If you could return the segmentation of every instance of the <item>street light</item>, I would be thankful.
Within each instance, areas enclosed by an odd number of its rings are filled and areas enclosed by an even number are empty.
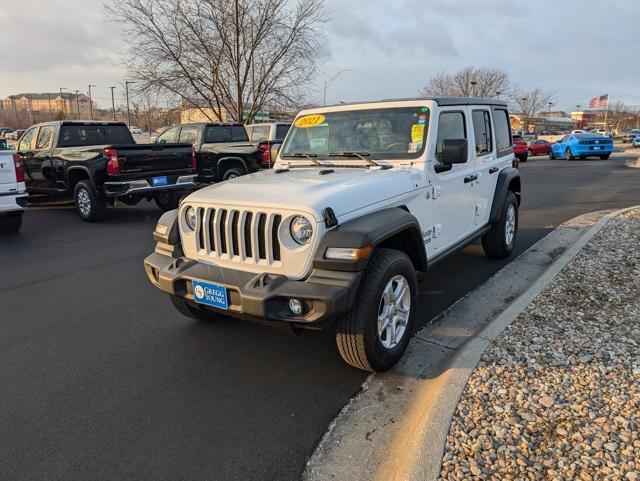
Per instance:
[[[96,85],[89,84],[88,86],[88,90],[90,110],[90,120],[93,120],[93,113],[92,98],[91,89],[92,87],[96,87]]]
[[[576,119],[578,122],[576,126],[576,127],[581,128],[582,128],[582,123],[583,117],[584,116],[580,115],[580,110],[581,106],[582,105],[578,104],[576,106],[577,109],[576,114]]]
[[[551,102],[550,100],[548,103],[548,108],[547,125],[547,129],[550,130],[550,119],[551,107],[553,104],[552,100]]]
[[[326,106],[327,90],[328,87],[343,73],[350,71],[350,69],[345,69],[338,72],[333,76],[324,82],[324,84],[323,105]]]
[[[471,81],[470,83],[472,87],[472,97],[476,97],[477,96],[475,86],[476,88],[477,82],[478,81]]]
[[[64,118],[66,115],[66,107],[63,94],[63,90],[69,90],[66,88],[61,88],[59,89],[60,93],[61,102],[62,108],[62,112]]]
[[[526,133],[528,125],[527,124],[527,114],[526,107],[527,97],[522,97],[521,99],[522,103],[523,117],[523,133]]]
[[[112,109],[113,119],[115,122],[116,118],[115,104],[114,95],[114,89],[117,87],[112,86],[110,87],[109,87],[111,91]]]
[[[129,103],[129,85],[132,84],[137,83],[134,81],[125,81],[126,98],[127,110],[127,125],[129,129],[131,126],[130,110]]]
[[[80,113],[79,100],[79,90],[75,90],[76,98],[76,103],[77,113],[78,119],[81,119]]]
[[[496,91],[496,96],[499,100],[502,93],[501,91]]]

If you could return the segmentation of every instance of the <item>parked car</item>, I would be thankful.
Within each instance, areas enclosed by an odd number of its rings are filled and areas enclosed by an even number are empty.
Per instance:
[[[603,160],[608,159],[613,151],[613,140],[598,134],[580,133],[567,135],[551,145],[550,155],[550,159],[555,159],[564,158],[567,160],[572,160],[577,158],[584,159],[590,156],[596,156]]]
[[[513,150],[516,157],[520,162],[525,162],[528,160],[529,150],[527,142],[519,135],[512,135],[513,145]]]
[[[196,153],[198,168],[198,181],[203,184],[227,180],[270,167],[270,157],[265,154],[263,145],[250,142],[244,125],[232,123],[195,123],[174,126],[166,130],[158,136],[156,142],[160,144],[171,142],[189,143],[193,145]]]
[[[143,135],[143,131],[140,128],[136,127],[131,127],[130,130],[131,134],[134,135]]]
[[[5,139],[10,140],[17,140],[24,134],[25,130],[26,129],[17,129],[13,131],[5,134]]]
[[[0,233],[13,233],[18,232],[21,227],[24,208],[27,204],[27,195],[24,172],[20,156],[13,151],[8,150],[0,150]]]
[[[14,129],[7,127],[3,127],[1,128],[0,129],[0,138],[5,138],[5,135],[9,133],[13,132]]]
[[[179,209],[163,214],[154,231],[155,251],[145,259],[145,270],[151,283],[169,295],[178,312],[194,319],[209,320],[220,314],[259,322],[288,324],[296,330],[334,328],[339,352],[348,364],[369,371],[386,371],[402,357],[417,321],[418,296],[417,271],[425,271],[480,237],[487,256],[500,259],[510,256],[516,245],[521,188],[519,171],[512,167],[514,158],[507,103],[493,99],[432,98],[337,106],[303,111],[297,116],[273,168],[206,187],[184,198]]]
[[[30,193],[54,195],[73,195],[78,215],[84,220],[90,222],[102,220],[107,204],[115,204],[116,200],[132,206],[143,199],[154,199],[159,207],[164,210],[176,208],[181,197],[186,192],[196,188],[196,156],[190,144],[136,144],[125,123],[116,122],[59,121],[38,124],[27,130],[18,143],[17,149],[24,161],[27,188]]]
[[[5,139],[0,139],[0,150],[9,150],[9,148]]]
[[[623,143],[624,142],[632,142],[635,137],[639,134],[640,134],[640,129],[632,129],[629,131],[625,132],[622,138]]]
[[[633,148],[640,148],[640,133],[639,133],[635,135],[631,142]]]
[[[277,156],[278,151],[282,144],[291,126],[291,122],[271,122],[267,123],[251,124],[246,126],[250,141],[259,144],[263,157],[263,163],[267,163],[271,164]]]
[[[531,156],[548,155],[551,143],[545,140],[538,139],[540,140],[535,140],[531,141],[528,145],[528,155]]]

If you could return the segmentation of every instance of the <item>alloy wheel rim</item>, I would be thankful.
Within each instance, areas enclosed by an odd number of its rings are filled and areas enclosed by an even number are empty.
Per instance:
[[[383,291],[381,299],[379,304],[377,326],[378,330],[378,338],[385,349],[394,349],[402,340],[406,334],[411,310],[411,295],[409,283],[405,277],[401,275],[396,275],[388,281]]]
[[[89,194],[85,189],[81,189],[78,193],[77,205],[82,215],[86,216],[89,215],[91,208],[91,200]]]
[[[508,208],[506,219],[505,232],[505,241],[508,246],[512,245],[515,234],[516,224],[516,220],[515,207],[511,203]]]

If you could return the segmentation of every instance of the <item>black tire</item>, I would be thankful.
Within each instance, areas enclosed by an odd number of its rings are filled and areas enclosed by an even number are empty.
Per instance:
[[[517,156],[519,162],[527,162],[528,158],[528,154],[521,154]]]
[[[157,205],[162,211],[166,212],[172,210],[177,209],[182,196],[180,193],[167,190],[164,191],[159,191],[155,193],[154,198]]]
[[[555,158],[553,154],[553,152],[550,148],[549,150],[549,154],[548,152],[549,158],[549,160],[554,160]]]
[[[246,174],[247,173],[244,169],[236,167],[229,169],[225,171],[222,177],[223,182],[224,181],[232,179]]]
[[[518,204],[516,196],[512,191],[508,191],[506,198],[501,210],[499,219],[491,226],[491,230],[482,237],[482,244],[486,255],[491,258],[498,259],[502,259],[508,257],[512,253],[517,240],[518,224]],[[507,228],[510,206],[513,206],[514,221],[513,230],[510,242],[508,241]]]
[[[533,157],[534,155],[532,150],[530,148],[528,151],[528,155],[529,157]]]
[[[361,280],[357,297],[353,306],[336,324],[336,340],[338,349],[345,362],[359,369],[367,371],[385,371],[392,367],[404,354],[413,330],[415,315],[418,304],[418,290],[417,277],[414,267],[407,255],[400,251],[380,248],[375,251]],[[396,344],[385,347],[384,342],[390,342],[389,335],[386,329],[382,335],[378,331],[378,319],[383,303],[383,291],[390,285],[393,290],[395,279],[399,280],[401,276],[406,282],[410,292],[409,311],[406,322],[399,325],[405,328]],[[394,307],[391,315],[395,318],[396,308]],[[401,286],[396,282],[396,289]]]
[[[74,186],[74,198],[76,209],[81,218],[86,222],[97,222],[104,219],[106,212],[106,202],[103,196],[97,192],[89,180],[81,180]]]
[[[0,216],[0,233],[6,234],[7,233],[16,233],[20,230],[22,222],[22,212],[15,214],[9,214],[4,216]]]
[[[610,154],[603,154],[605,155],[601,155],[598,157],[602,160],[608,160],[610,158]]]
[[[178,312],[185,316],[195,320],[207,322],[219,320],[222,316],[218,314],[204,310],[199,309],[190,305],[187,301],[180,297],[169,295],[172,303]]]
[[[574,159],[574,157],[572,153],[570,148],[568,146],[565,151],[565,159],[569,161]]]

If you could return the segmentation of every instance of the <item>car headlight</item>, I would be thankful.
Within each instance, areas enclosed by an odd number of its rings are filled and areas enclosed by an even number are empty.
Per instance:
[[[197,215],[196,210],[194,207],[190,206],[186,209],[185,214],[185,220],[187,225],[191,230],[195,231],[197,223]]]
[[[297,216],[292,219],[290,226],[290,232],[292,237],[298,244],[303,245],[308,244],[312,238],[313,232],[313,227],[310,221],[306,218],[302,216]]]

